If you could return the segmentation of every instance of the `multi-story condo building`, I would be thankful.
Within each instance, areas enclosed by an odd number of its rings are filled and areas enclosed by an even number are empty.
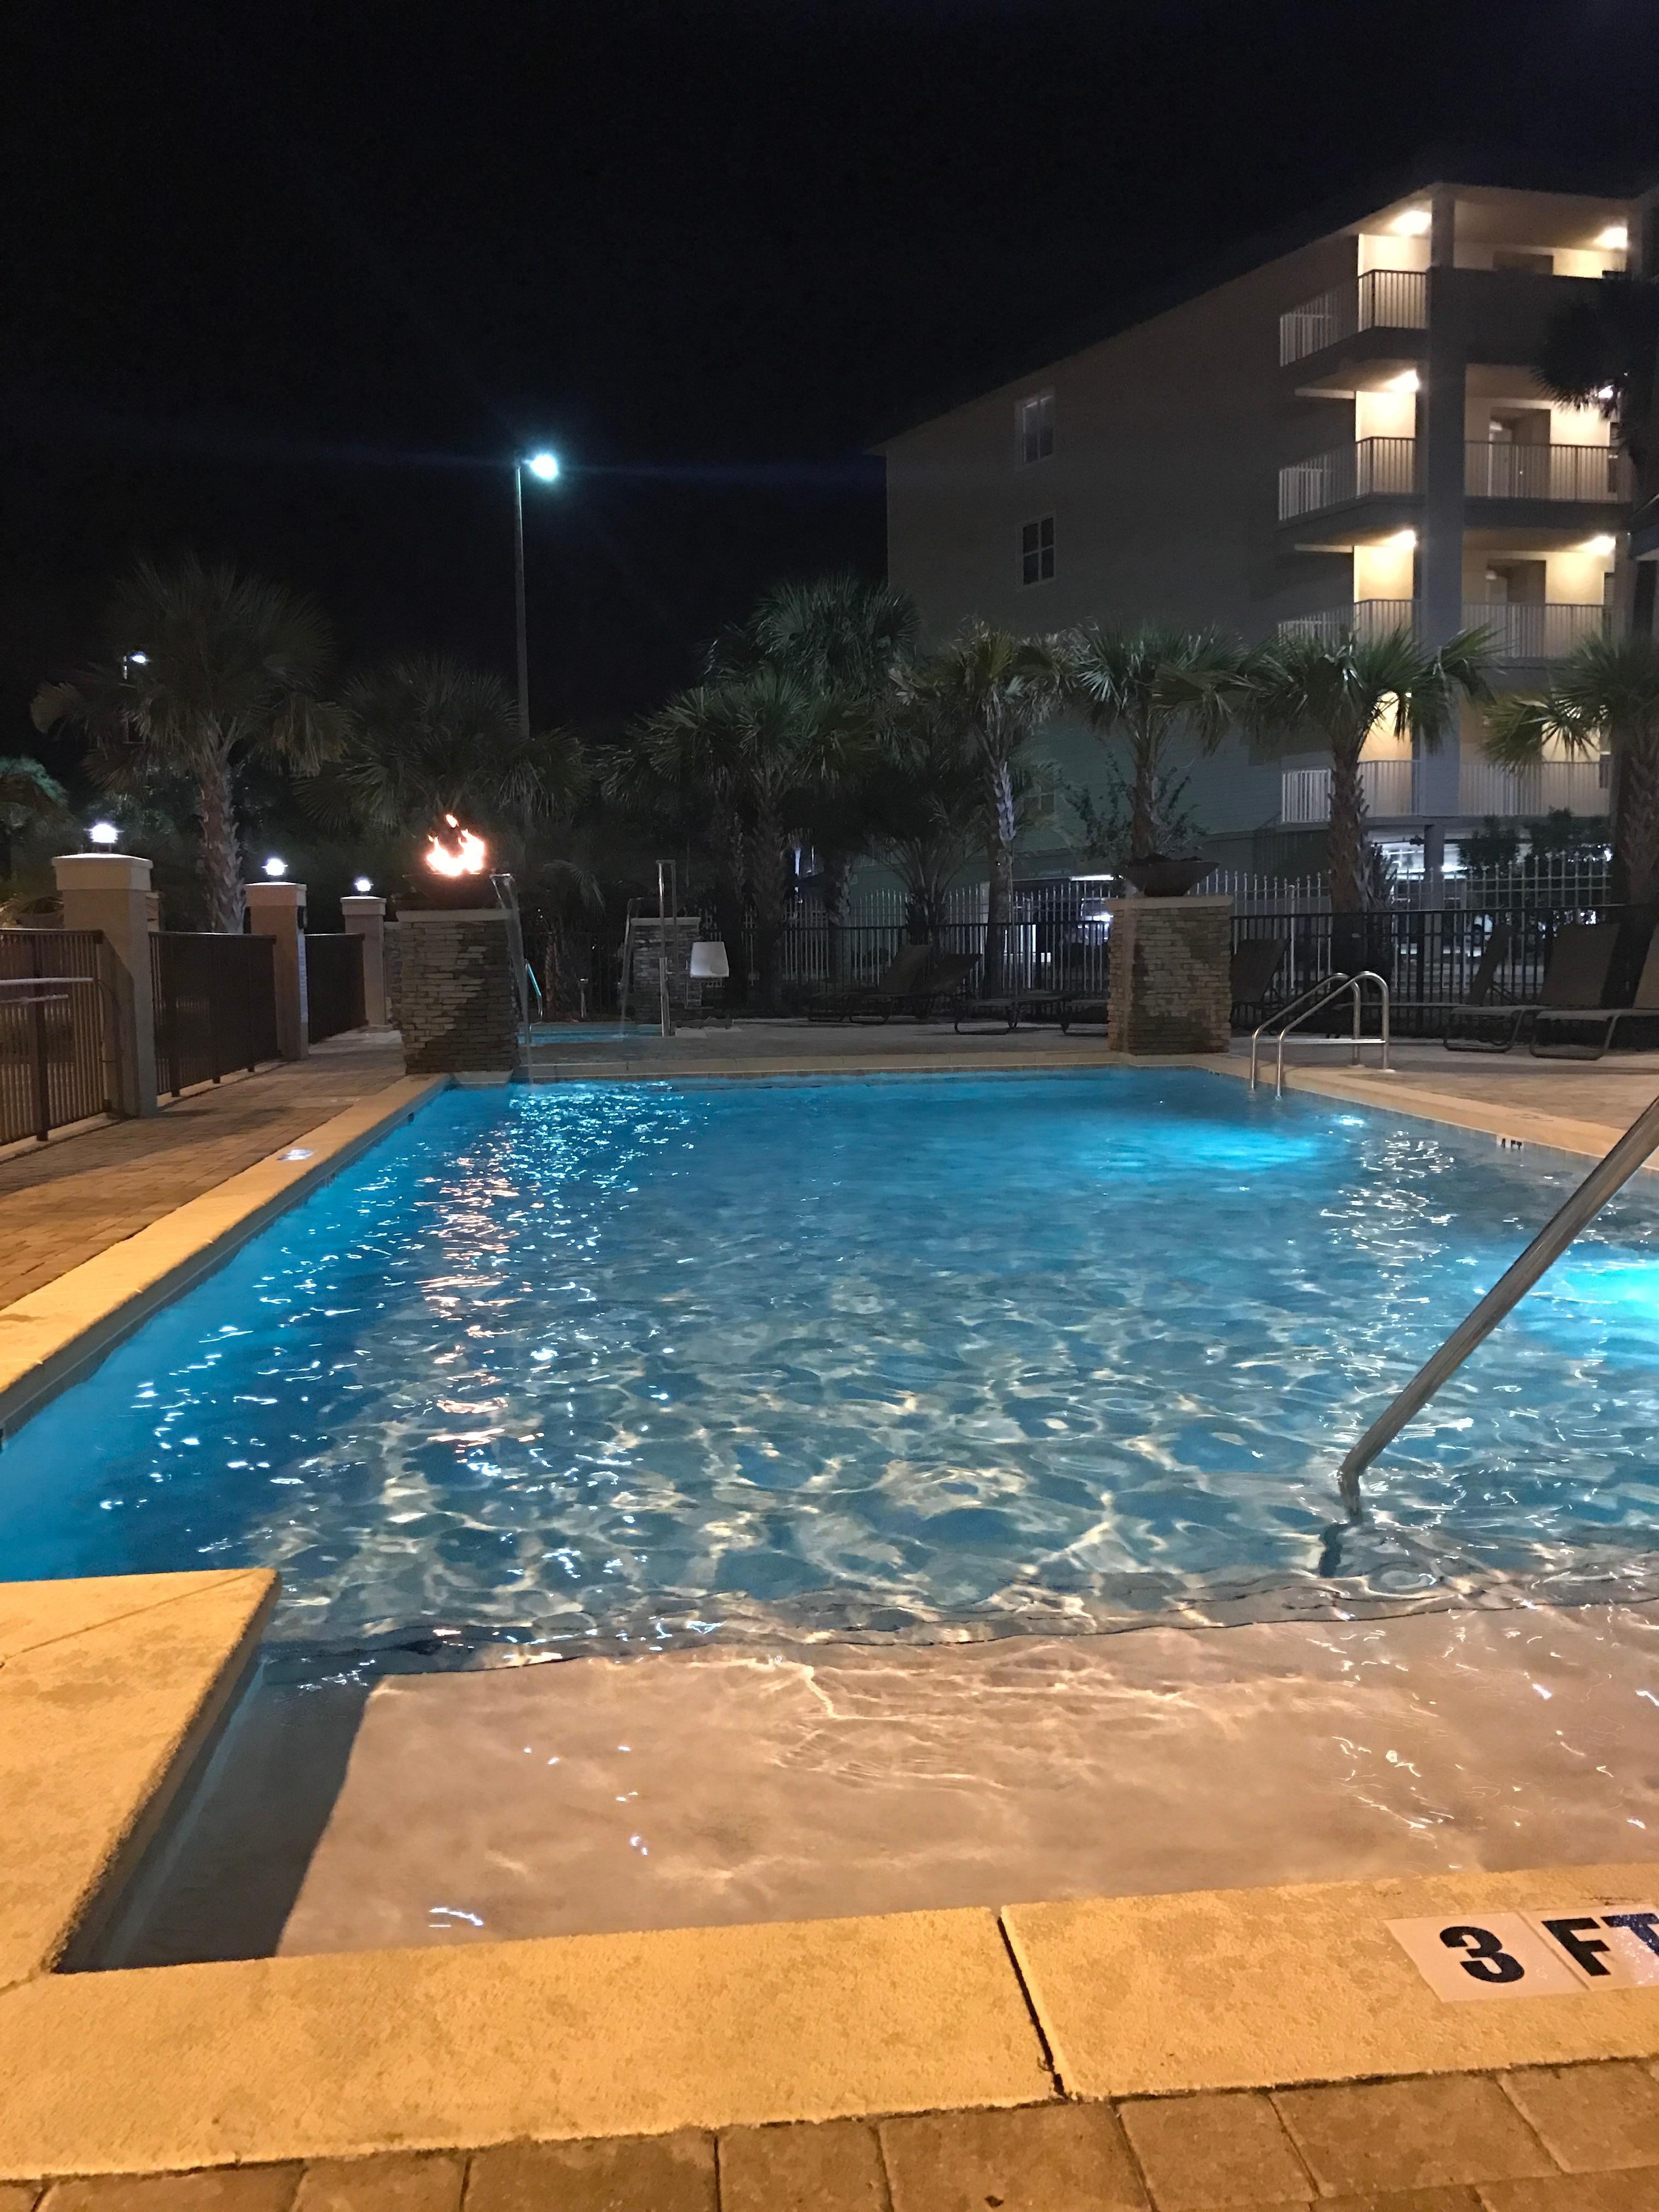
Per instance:
[[[886,441],[889,576],[915,594],[935,635],[975,615],[1028,632],[1050,631],[1084,618],[1220,625],[1252,641],[1286,630],[1385,630],[1407,621],[1432,645],[1477,624],[1493,632],[1501,686],[1527,686],[1605,619],[1631,489],[1601,410],[1552,405],[1532,369],[1559,305],[1632,262],[1646,201],[1434,184],[1198,291],[1188,289],[1077,351],[939,414]],[[1606,813],[1606,776],[1596,763],[1562,759],[1522,775],[1495,769],[1480,755],[1479,719],[1466,714],[1460,744],[1424,758],[1381,729],[1369,741],[1364,775],[1373,831],[1437,873],[1445,844],[1486,817]],[[1311,852],[1328,809],[1328,777],[1314,759],[1263,767],[1233,741],[1212,761],[1192,763],[1188,800],[1222,858],[1259,866]],[[1094,741],[1062,727],[1050,747],[1067,777],[1089,781]]]

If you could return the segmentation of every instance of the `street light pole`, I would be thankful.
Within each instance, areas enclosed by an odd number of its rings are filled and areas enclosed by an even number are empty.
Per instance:
[[[530,731],[529,692],[523,491],[523,475],[526,466],[540,483],[554,483],[561,474],[557,456],[547,450],[514,459],[515,523],[515,578],[516,597],[518,712],[521,734],[527,738]]]

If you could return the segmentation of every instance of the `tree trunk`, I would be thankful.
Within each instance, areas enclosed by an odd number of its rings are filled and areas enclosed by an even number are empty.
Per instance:
[[[1365,813],[1358,750],[1338,749],[1333,754],[1328,841],[1331,905],[1334,914],[1356,914],[1364,908],[1364,854]]]
[[[1628,743],[1620,749],[1614,763],[1616,811],[1613,837],[1613,890],[1615,899],[1633,906],[1650,906],[1659,896],[1659,747],[1650,741]]]
[[[756,955],[760,1001],[764,1011],[775,1011],[777,998],[777,954],[786,903],[787,866],[784,825],[770,807],[763,807],[757,815],[751,867],[755,906]]]
[[[1009,935],[1012,919],[1013,852],[1018,827],[1010,769],[1006,761],[989,765],[989,811],[988,823],[987,850],[989,879],[982,986],[987,996],[1007,993],[1013,985]]]
[[[210,929],[216,933],[240,934],[243,926],[243,898],[236,823],[229,764],[223,756],[216,753],[202,769],[199,781],[198,809],[203,841],[202,863],[207,893]]]
[[[1133,771],[1131,793],[1130,860],[1138,860],[1152,855],[1158,848],[1158,826],[1157,816],[1157,749],[1143,735],[1135,744],[1133,757]]]

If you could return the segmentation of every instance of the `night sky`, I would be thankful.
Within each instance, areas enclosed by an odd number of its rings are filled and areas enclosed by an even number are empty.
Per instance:
[[[567,459],[566,483],[530,498],[532,678],[538,720],[598,722],[647,707],[694,672],[697,644],[777,576],[883,561],[880,468],[862,449],[934,400],[1046,358],[1154,287],[1307,215],[1342,214],[1428,173],[1608,189],[1659,173],[1659,0],[1129,4],[1127,0],[831,0],[831,4],[396,4],[78,8],[71,1],[14,13],[6,76],[10,167],[0,365],[5,493],[0,518],[0,753],[28,745],[27,695],[87,648],[106,578],[135,550],[226,552],[319,593],[350,661],[430,643],[512,670],[511,453],[547,441]]]

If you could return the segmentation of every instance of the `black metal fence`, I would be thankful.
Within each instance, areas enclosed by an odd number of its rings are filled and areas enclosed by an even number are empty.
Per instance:
[[[305,942],[308,1037],[313,1043],[363,1025],[366,1018],[362,939],[351,933],[307,933]]]
[[[171,1095],[278,1056],[273,941],[264,936],[157,932],[150,938],[158,1091]]]
[[[1235,1027],[1249,1028],[1328,975],[1369,969],[1382,975],[1389,986],[1391,1027],[1400,1036],[1444,1036],[1450,1011],[1468,1002],[1483,957],[1496,935],[1500,954],[1486,980],[1492,1002],[1535,1003],[1555,939],[1564,924],[1583,921],[1618,921],[1623,926],[1605,997],[1608,1005],[1629,1004],[1653,930],[1651,910],[1602,906],[1542,911],[1520,905],[1510,908],[1380,909],[1360,915],[1245,915],[1234,920],[1234,946],[1253,939],[1282,939],[1286,948],[1267,997],[1257,1005],[1234,1007]],[[1339,1024],[1352,1018],[1346,1006],[1331,1018]]]
[[[100,933],[43,928],[0,930],[0,1144],[33,1136],[44,1142],[52,1130],[117,1109],[112,957]]]

